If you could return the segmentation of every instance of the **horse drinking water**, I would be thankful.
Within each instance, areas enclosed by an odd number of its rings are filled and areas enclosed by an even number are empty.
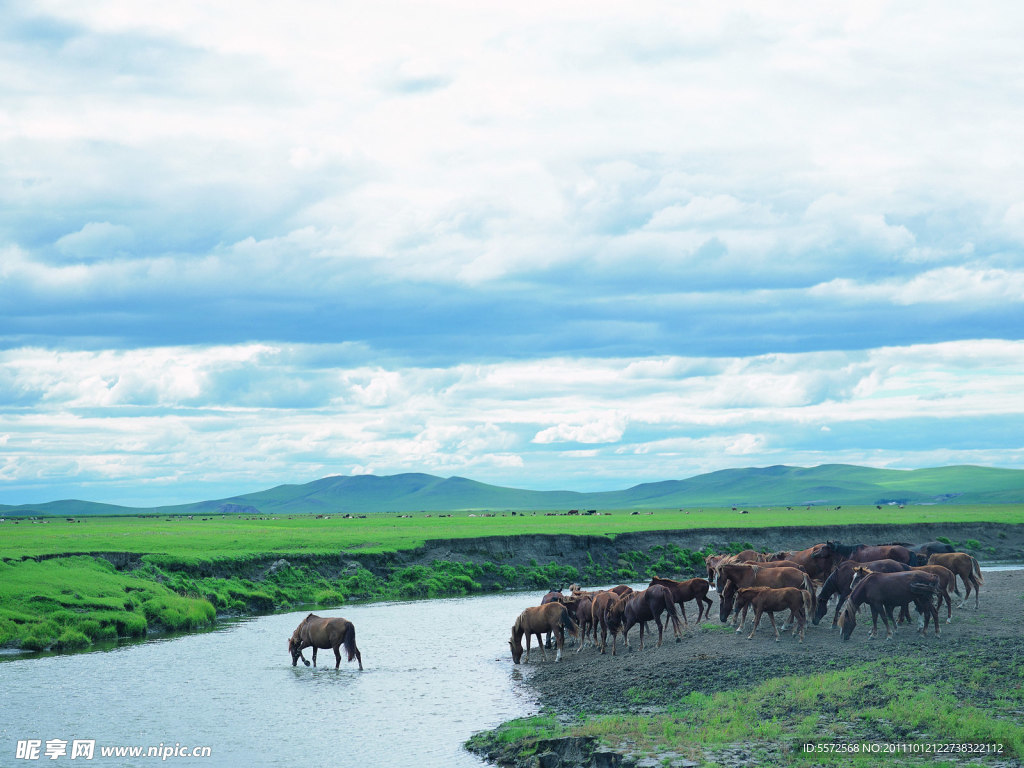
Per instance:
[[[300,657],[306,666],[310,665],[302,654],[303,648],[312,647],[312,656],[313,666],[316,666],[317,649],[333,649],[336,659],[336,669],[340,668],[341,655],[340,648],[344,645],[350,663],[355,657],[362,671],[361,655],[356,645],[354,624],[346,619],[340,617],[334,618],[323,618],[311,613],[298,626],[289,640],[288,649],[295,667]]]
[[[573,636],[579,638],[579,627],[572,619],[565,605],[560,602],[551,602],[544,605],[526,608],[517,618],[512,628],[512,633],[509,641],[513,662],[518,665],[523,657],[522,637],[526,636],[526,663],[529,659],[531,636],[535,635],[542,652],[542,658],[547,661],[541,636],[547,632],[553,633],[557,643],[556,661],[561,661],[565,630],[567,626]]]

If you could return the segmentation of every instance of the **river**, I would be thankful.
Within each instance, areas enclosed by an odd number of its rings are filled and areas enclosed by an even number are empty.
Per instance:
[[[70,759],[74,740],[95,741],[93,765],[128,766],[176,765],[241,766],[284,766],[478,768],[486,764],[460,746],[472,733],[536,711],[535,699],[523,683],[522,668],[513,668],[506,639],[521,608],[539,603],[540,592],[453,599],[359,605],[318,611],[321,615],[344,616],[354,622],[365,671],[344,660],[336,672],[332,650],[319,651],[318,668],[292,667],[286,640],[308,611],[227,622],[214,631],[127,645],[99,652],[0,658],[0,687],[4,698],[0,720],[0,764],[78,765],[82,758]],[[101,757],[103,745],[175,748],[210,747],[209,758]],[[15,760],[18,742],[41,741],[39,760]],[[47,740],[67,741],[66,753],[51,761],[44,753]]]

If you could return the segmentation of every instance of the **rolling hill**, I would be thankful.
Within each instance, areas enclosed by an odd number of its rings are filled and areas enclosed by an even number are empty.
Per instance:
[[[0,515],[46,515],[77,516],[101,514],[211,514],[234,512],[261,514],[355,514],[454,510],[643,509],[707,506],[835,505],[951,503],[967,504],[1024,503],[1024,471],[973,466],[955,466],[914,470],[893,470],[836,464],[806,468],[787,466],[722,470],[685,479],[641,484],[624,490],[604,492],[536,491],[490,485],[459,477],[444,478],[426,474],[331,476],[300,485],[284,485],[230,498],[163,507],[135,508],[73,500],[18,506],[0,505]]]

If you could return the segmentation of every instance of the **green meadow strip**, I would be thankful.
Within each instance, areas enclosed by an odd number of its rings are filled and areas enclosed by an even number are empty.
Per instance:
[[[794,507],[751,508],[744,510],[713,508],[646,510],[634,515],[630,510],[601,510],[595,515],[496,512],[493,516],[459,511],[448,517],[429,512],[410,515],[372,514],[360,519],[329,515],[319,520],[315,515],[250,517],[245,515],[100,517],[25,519],[8,518],[0,524],[0,559],[67,553],[118,552],[165,554],[177,557],[239,557],[280,553],[390,552],[419,547],[429,540],[532,534],[611,536],[644,531],[846,525],[857,524],[1024,523],[1024,505],[949,505],[894,507]]]

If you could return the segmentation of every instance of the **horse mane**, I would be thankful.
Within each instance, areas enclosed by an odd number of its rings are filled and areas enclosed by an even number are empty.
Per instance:
[[[830,541],[826,544],[836,553],[843,556],[848,557],[865,545],[862,544],[849,545],[836,541]]]
[[[818,599],[828,600],[832,594],[839,592],[836,584],[838,571],[838,568],[835,568],[824,581],[818,594]]]

